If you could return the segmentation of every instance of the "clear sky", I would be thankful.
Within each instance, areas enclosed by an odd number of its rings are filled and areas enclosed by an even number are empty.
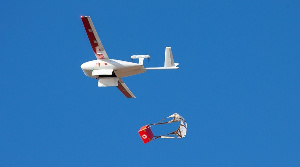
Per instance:
[[[52,166],[130,166],[134,167],[161,166],[204,166],[209,167],[230,166],[244,167],[261,166],[300,166],[300,77],[300,1],[249,0],[239,1],[103,1],[96,0],[86,1],[47,0],[43,1],[10,1],[1,1],[0,46],[0,166]],[[123,79],[137,99],[126,99],[116,87],[98,89],[96,80],[85,76],[79,65],[95,58],[80,18],[81,14],[91,17],[102,42],[110,58],[129,61],[132,54],[148,54],[152,57],[149,62],[145,60],[145,67],[162,66],[164,61],[164,49],[168,46],[172,47],[175,62],[180,63],[180,70],[152,71]],[[173,140],[159,139],[144,145],[137,132],[141,126],[155,122],[176,112],[187,120],[188,130],[186,138]]]

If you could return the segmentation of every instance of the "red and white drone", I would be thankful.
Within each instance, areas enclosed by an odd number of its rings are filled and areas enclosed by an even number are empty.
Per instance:
[[[98,81],[98,87],[102,87],[115,86],[128,98],[136,98],[133,94],[122,80],[121,78],[138,74],[146,72],[146,70],[160,70],[173,69],[177,69],[180,67],[177,67],[178,63],[174,63],[173,55],[172,54],[171,47],[166,47],[165,54],[165,60],[164,67],[159,67],[145,68],[143,65],[143,59],[151,57],[148,55],[134,55],[130,57],[133,59],[139,59],[139,63],[136,63],[118,60],[113,59],[109,59],[109,58],[103,46],[97,33],[90,17],[88,16],[81,16],[82,21],[86,31],[88,37],[97,60],[93,60],[82,64],[81,67],[86,76],[97,79]]]

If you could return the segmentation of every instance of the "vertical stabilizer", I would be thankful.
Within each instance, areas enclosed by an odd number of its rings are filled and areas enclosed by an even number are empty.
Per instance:
[[[166,47],[165,52],[165,62],[164,67],[174,67],[175,66],[172,52],[171,47]]]

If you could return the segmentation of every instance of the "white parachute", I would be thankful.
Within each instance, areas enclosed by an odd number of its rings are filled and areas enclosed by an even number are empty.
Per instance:
[[[154,140],[155,139],[160,138],[173,138],[177,137],[178,138],[182,138],[186,136],[187,130],[187,124],[184,118],[178,114],[176,113],[175,113],[171,115],[170,116],[163,119],[159,122],[158,123],[150,124],[150,127],[156,125],[167,124],[176,122],[180,122],[180,124],[177,130],[173,132],[169,133],[165,135],[155,136]],[[166,119],[168,119],[169,118],[174,118],[171,120],[166,122],[162,122]]]

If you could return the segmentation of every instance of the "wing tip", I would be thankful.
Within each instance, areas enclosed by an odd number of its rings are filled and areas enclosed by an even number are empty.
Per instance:
[[[79,17],[84,18],[89,18],[91,16],[84,16],[82,15]]]

